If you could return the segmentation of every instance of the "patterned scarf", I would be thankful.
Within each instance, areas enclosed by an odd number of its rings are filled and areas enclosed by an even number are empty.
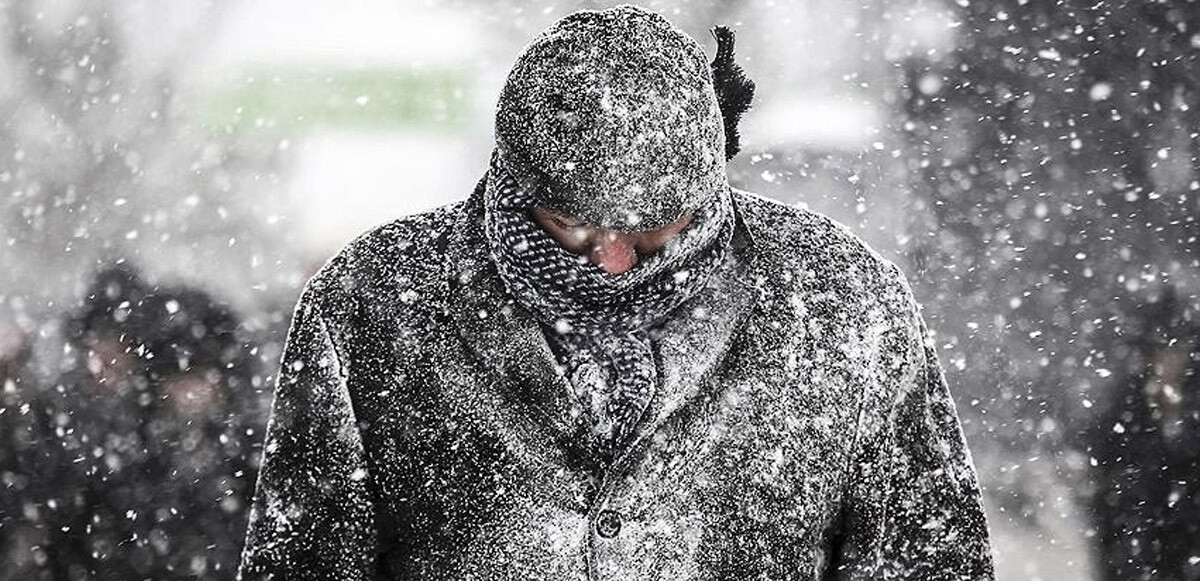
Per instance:
[[[617,275],[606,273],[587,259],[565,250],[532,220],[529,210],[539,204],[531,191],[526,191],[506,169],[498,152],[493,154],[485,190],[485,229],[492,258],[509,292],[549,330],[547,334],[565,356],[564,363],[578,402],[590,413],[593,435],[610,461],[631,433],[657,390],[658,376],[648,331],[678,306],[699,291],[723,261],[733,233],[731,199],[727,189],[711,206],[695,212],[689,226],[653,255],[638,262],[633,269]]]

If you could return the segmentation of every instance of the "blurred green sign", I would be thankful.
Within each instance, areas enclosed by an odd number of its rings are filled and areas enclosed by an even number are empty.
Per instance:
[[[203,102],[199,117],[204,126],[217,130],[264,128],[294,129],[311,126],[353,127],[367,129],[423,126],[451,128],[461,125],[466,118],[468,103],[466,76],[456,71],[376,68],[372,69],[273,69],[240,76],[237,81]]]

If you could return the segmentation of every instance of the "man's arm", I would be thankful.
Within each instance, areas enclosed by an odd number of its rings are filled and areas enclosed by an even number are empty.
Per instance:
[[[264,457],[253,502],[238,579],[358,580],[371,578],[375,547],[373,514],[366,483],[367,474],[362,442],[345,379],[345,371],[316,299],[318,286],[310,282],[298,303],[288,335],[266,437]]]
[[[926,581],[951,580],[960,581],[993,580],[994,574],[990,546],[977,477],[937,354],[906,283],[904,290],[916,330],[906,355],[914,361],[915,378],[881,408],[884,414],[874,420],[857,447],[850,494],[846,504],[846,524],[840,555],[834,556],[838,579],[897,579]]]

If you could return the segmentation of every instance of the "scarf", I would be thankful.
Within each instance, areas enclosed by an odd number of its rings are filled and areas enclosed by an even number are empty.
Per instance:
[[[658,376],[648,332],[683,302],[700,291],[725,258],[733,232],[731,198],[727,187],[708,207],[697,210],[687,228],[673,237],[653,255],[640,260],[631,270],[616,275],[605,272],[587,259],[563,248],[531,218],[530,210],[539,204],[536,197],[506,170],[500,152],[495,152],[486,178],[484,226],[491,256],[509,293],[542,324],[547,336],[561,354],[577,402],[589,413],[592,436],[609,461],[632,432],[657,390]]]

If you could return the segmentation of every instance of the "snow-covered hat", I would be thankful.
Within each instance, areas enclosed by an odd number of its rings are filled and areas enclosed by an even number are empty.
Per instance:
[[[499,99],[496,121],[496,144],[507,169],[535,194],[541,204],[593,224],[624,230],[654,229],[672,222],[686,212],[701,208],[727,191],[725,129],[711,70],[701,45],[656,13],[626,5],[603,11],[580,11],[565,17],[535,38],[517,59]]]

